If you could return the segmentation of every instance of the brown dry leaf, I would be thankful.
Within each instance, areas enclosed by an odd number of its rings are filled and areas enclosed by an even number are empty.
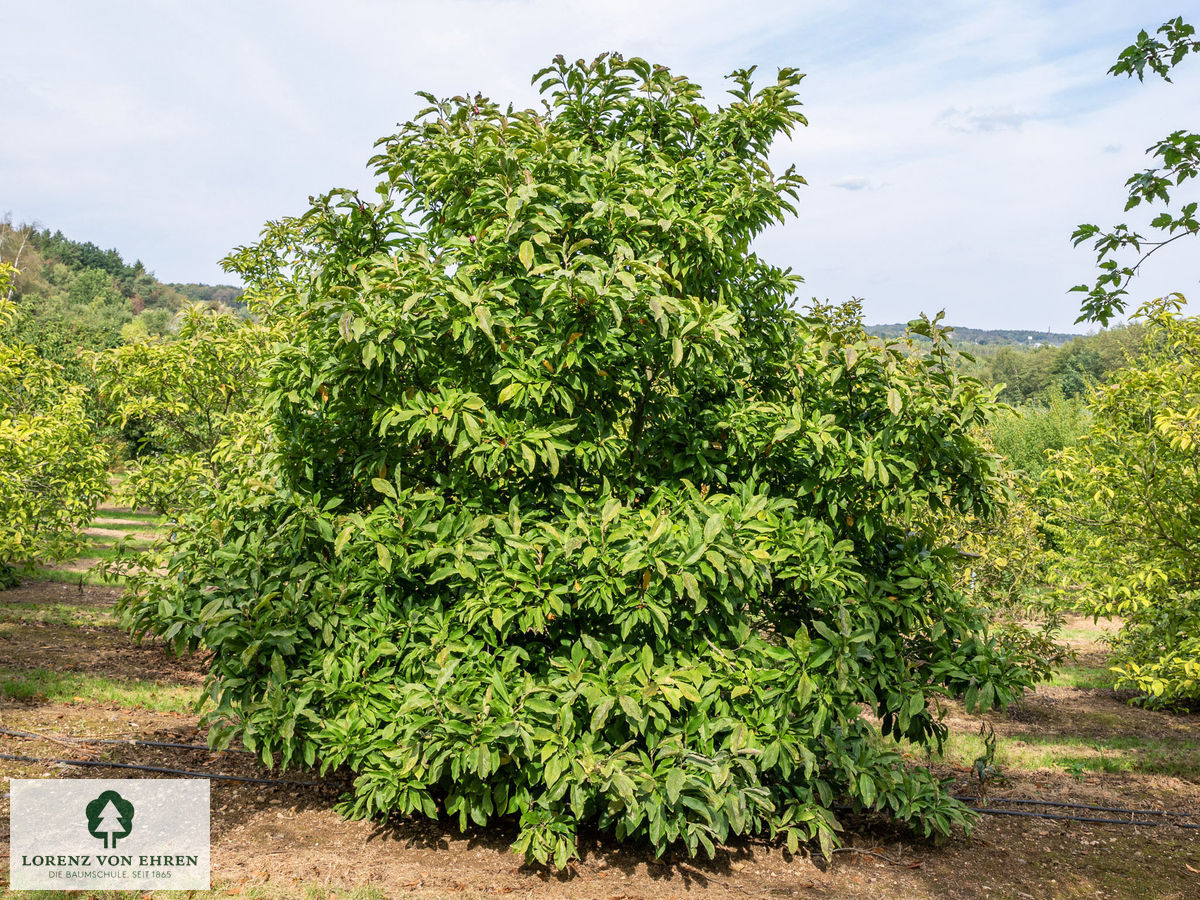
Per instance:
[[[1200,869],[1194,867],[1187,863],[1185,863],[1185,868],[1190,872],[1196,874],[1200,874]]]

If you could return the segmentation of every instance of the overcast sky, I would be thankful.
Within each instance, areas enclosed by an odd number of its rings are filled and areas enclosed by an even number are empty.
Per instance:
[[[1146,164],[1145,147],[1174,130],[1200,128],[1200,59],[1182,64],[1173,84],[1112,78],[1105,71],[1138,31],[1180,14],[1200,20],[1197,1],[975,2],[656,2],[652,0],[520,0],[277,2],[1,1],[0,210],[140,259],[164,281],[229,282],[217,263],[233,246],[252,241],[266,220],[304,211],[308,195],[336,187],[368,187],[372,143],[418,109],[417,89],[444,95],[480,90],[498,101],[533,104],[530,75],[557,53],[588,58],[608,49],[645,57],[698,80],[714,104],[725,95],[724,74],[754,64],[767,80],[782,65],[809,73],[800,90],[810,125],[776,150],[773,165],[795,164],[808,181],[797,219],[760,237],[756,248],[771,262],[790,266],[806,278],[801,300],[863,298],[868,322],[895,322],[944,308],[951,323],[974,326],[1072,330],[1080,301],[1066,289],[1092,276],[1092,256],[1068,240],[1078,222],[1123,222],[1123,181]],[[1155,257],[1135,291],[1140,299],[1176,289],[1199,297],[1195,246],[1182,241]]]

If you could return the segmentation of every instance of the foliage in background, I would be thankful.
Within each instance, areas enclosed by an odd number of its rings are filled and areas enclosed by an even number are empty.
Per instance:
[[[1148,326],[1147,345],[1139,360],[1094,392],[1089,402],[1092,422],[1079,444],[1057,453],[1048,476],[1048,494],[1054,498],[1063,541],[1063,564],[1080,607],[1097,615],[1122,616],[1124,623],[1114,643],[1120,686],[1137,688],[1153,703],[1168,704],[1200,700],[1200,317],[1182,317],[1178,312],[1183,297],[1177,296],[1142,308]]]
[[[1084,397],[1067,398],[1057,391],[1048,391],[1045,403],[1032,403],[998,412],[990,424],[988,430],[990,438],[997,451],[1006,460],[1007,468],[1029,485],[1036,485],[1049,463],[1048,454],[1074,445],[1088,427],[1089,418]]]
[[[834,843],[835,800],[886,813],[930,835],[970,817],[926,769],[907,769],[861,706],[874,710],[889,737],[932,747],[946,734],[931,701],[965,694],[972,709],[1006,704],[1032,680],[1019,658],[986,632],[986,619],[953,587],[954,551],[925,523],[933,510],[987,515],[997,499],[996,460],[974,436],[992,407],[988,389],[957,374],[937,323],[916,323],[931,349],[869,338],[853,305],[799,316],[788,305],[798,279],[750,253],[752,237],[790,212],[802,178],[767,167],[771,141],[802,123],[791,69],[760,90],[738,71],[728,106],[706,107],[696,84],[639,60],[604,55],[590,64],[557,61],[538,74],[547,110],[507,110],[480,96],[438,101],[379,145],[377,198],[336,191],[231,259],[287,339],[267,365],[268,447],[241,457],[248,471],[179,517],[166,576],[135,578],[124,608],[134,629],[212,651],[211,718],[267,758],[349,767],[356,777],[347,809],[357,815],[450,814],[464,825],[519,815],[518,851],[563,866],[582,824],[694,854],[741,833]]]
[[[1003,402],[1018,405],[1032,402],[1044,404],[1058,394],[1069,400],[1083,396],[1094,385],[1103,383],[1111,373],[1122,367],[1136,354],[1142,338],[1142,327],[1135,323],[1075,338],[1058,347],[1044,346],[1029,348],[1006,347],[992,348],[970,348],[973,361],[963,365],[963,371],[992,385],[1003,386],[998,398]]]
[[[1129,284],[1149,257],[1163,248],[1183,238],[1200,234],[1200,220],[1197,216],[1198,201],[1179,202],[1178,188],[1196,177],[1200,168],[1200,133],[1179,129],[1146,150],[1156,162],[1154,166],[1131,176],[1126,183],[1128,191],[1125,211],[1161,202],[1164,208],[1149,223],[1154,232],[1147,236],[1121,223],[1105,231],[1095,224],[1081,224],[1071,236],[1075,245],[1092,241],[1100,272],[1094,284],[1082,284],[1071,289],[1085,294],[1080,317],[1075,321],[1093,321],[1105,324],[1126,308]],[[1200,50],[1194,27],[1178,17],[1163,24],[1153,36],[1142,30],[1134,44],[1124,49],[1108,74],[1143,78],[1147,68],[1169,82],[1169,71],[1189,54]],[[1129,257],[1132,251],[1132,262],[1120,263],[1121,256]]]
[[[27,225],[15,226],[8,219],[0,220],[0,260],[18,266],[20,271],[4,294],[15,306],[4,328],[4,340],[33,348],[37,355],[58,365],[65,380],[84,387],[83,403],[95,430],[106,437],[123,439],[135,456],[144,435],[137,421],[129,421],[120,434],[107,425],[112,411],[98,406],[95,377],[87,361],[88,354],[174,332],[180,312],[194,301],[203,301],[218,311],[228,302],[240,307],[241,289],[221,286],[162,284],[139,261],[129,265],[116,250],[102,250],[92,242],[76,242],[61,234]]]
[[[82,388],[66,381],[59,366],[38,356],[31,346],[0,341],[0,586],[11,586],[16,573],[23,567],[43,558],[59,559],[76,553],[84,541],[76,532],[90,520],[95,504],[105,495],[108,454],[96,441],[84,409]],[[13,304],[5,299],[13,272],[10,265],[0,262],[0,329],[14,316]]]
[[[1042,512],[1043,502],[1034,494],[1036,481],[1022,471],[1009,469],[1003,475],[1008,498],[998,515],[984,517],[968,514],[949,517],[945,529],[961,554],[956,586],[974,605],[988,613],[993,636],[1012,653],[1023,658],[1039,680],[1049,680],[1056,666],[1065,659],[1065,649],[1056,641],[1062,625],[1062,612],[1045,589],[1052,564]]]
[[[954,325],[954,343],[959,350],[968,349],[973,353],[979,348],[1007,347],[1030,349],[1043,346],[1059,347],[1082,335],[1075,333],[1063,333],[1030,329],[985,329]],[[865,325],[865,329],[869,334],[894,339],[909,336],[907,323]]]
[[[99,391],[116,424],[126,431],[131,422],[138,424],[143,451],[130,464],[119,490],[119,498],[133,507],[147,506],[165,514],[196,506],[198,485],[209,482],[219,490],[223,479],[223,446],[253,427],[253,407],[262,363],[272,338],[267,328],[228,312],[212,312],[200,307],[190,307],[182,313],[177,333],[169,338],[143,339],[90,356]]]

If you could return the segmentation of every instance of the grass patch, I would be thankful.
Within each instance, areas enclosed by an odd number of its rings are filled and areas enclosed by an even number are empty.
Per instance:
[[[0,669],[0,696],[11,700],[53,702],[80,702],[115,705],[123,707],[145,709],[152,711],[187,713],[192,711],[201,694],[199,688],[160,684],[152,681],[120,680],[80,673],[56,672],[44,669],[18,670]]]
[[[39,603],[22,603],[0,605],[0,623],[44,624],[49,625],[113,625],[118,622],[111,609],[60,603],[51,604]]]
[[[1061,642],[1081,642],[1102,643],[1119,630],[1119,624],[1109,619],[1101,619],[1095,622],[1084,620],[1076,620],[1073,624],[1063,627],[1057,634],[1057,639]]]
[[[115,555],[118,544],[123,543],[127,554],[131,551],[140,552],[150,549],[154,542],[150,540],[140,539],[115,539],[111,537],[99,536],[90,536],[87,545],[79,555],[81,557],[99,557],[107,555]]]
[[[92,527],[122,531],[160,531],[165,530],[166,526],[158,521],[154,520],[148,521],[141,519],[128,521],[106,521],[102,522],[93,520]],[[99,515],[98,519],[132,519],[128,515]]]
[[[1082,666],[1064,665],[1055,670],[1049,682],[1053,686],[1065,686],[1085,690],[1114,689],[1116,676],[1110,669]]]
[[[83,559],[110,560],[117,556],[116,548],[112,544],[89,542],[89,546],[78,556],[66,562],[73,562]],[[100,541],[106,541],[102,537]]]
[[[993,763],[1003,773],[1005,769],[1046,770],[1077,776],[1087,772],[1110,773],[1137,773],[1163,775],[1200,782],[1200,746],[1193,742],[1181,740],[1166,740],[1135,735],[1114,735],[1103,739],[1062,735],[1021,734],[1000,737]],[[985,752],[982,739],[976,734],[950,734],[941,760],[969,767]]]
[[[120,585],[124,583],[124,578],[119,576],[114,579],[107,579],[96,573],[88,571],[83,572],[54,568],[42,568],[22,575],[28,581],[60,583],[76,585],[82,584],[86,585],[107,586]]]
[[[130,510],[126,508],[106,508],[96,510],[95,517],[106,518],[118,518],[159,525],[163,522],[164,517],[160,514],[155,512],[139,512]]]

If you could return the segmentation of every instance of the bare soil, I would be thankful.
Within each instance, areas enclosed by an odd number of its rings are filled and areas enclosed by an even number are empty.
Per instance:
[[[117,680],[148,680],[185,685],[202,684],[205,672],[203,659],[198,657],[177,657],[161,642],[149,639],[136,643],[116,625],[64,625],[17,620],[8,622],[0,630],[0,669],[44,669],[102,675]],[[19,587],[0,592],[0,609],[27,609],[55,605],[70,606],[101,613],[110,613],[121,589],[101,586],[83,586],[51,582],[25,582]]]
[[[1061,898],[1163,898],[1191,900],[1200,896],[1200,830],[984,816],[970,833],[936,846],[879,821],[849,818],[843,848],[829,864],[805,851],[794,857],[778,846],[747,840],[720,849],[716,860],[656,859],[646,849],[587,834],[581,841],[582,859],[561,873],[523,865],[508,848],[516,833],[513,825],[460,832],[448,822],[394,820],[384,823],[344,820],[333,808],[349,784],[342,774],[320,779],[306,772],[266,772],[249,754],[57,742],[0,735],[0,752],[13,755],[100,759],[179,769],[319,781],[318,786],[212,783],[213,882],[219,895],[298,896],[304,891],[374,885],[389,897],[440,898],[514,897],[613,900],[688,898]],[[115,627],[30,627],[0,634],[0,668],[40,667],[191,684],[202,678],[203,660],[177,660],[155,644],[136,646]],[[998,732],[1074,736],[1120,732],[1200,739],[1200,719],[1129,707],[1116,692],[1057,687],[1040,690],[1012,715],[993,717]],[[987,798],[1016,797],[1184,812],[1200,825],[1200,782],[1139,772],[1072,778],[1059,773],[1015,770]],[[56,736],[137,738],[203,744],[196,717],[74,703],[0,703],[0,727]],[[0,594],[0,603],[73,603],[100,610],[112,605],[114,590],[38,583]],[[13,777],[97,777],[97,770],[3,760],[0,773]],[[980,786],[966,769],[941,765],[939,774],[955,779],[958,793],[977,795]],[[974,733],[980,721],[954,708],[950,728]],[[7,813],[7,794],[0,802],[0,817]]]

